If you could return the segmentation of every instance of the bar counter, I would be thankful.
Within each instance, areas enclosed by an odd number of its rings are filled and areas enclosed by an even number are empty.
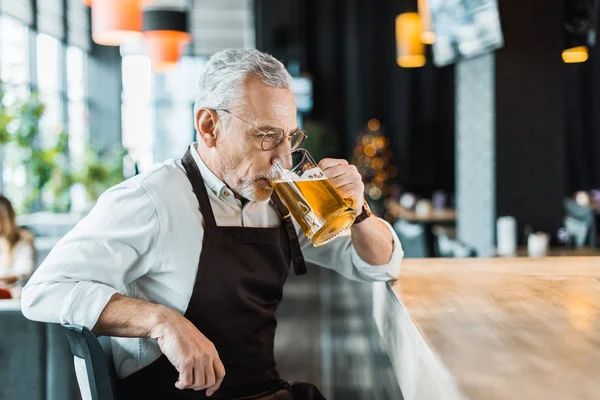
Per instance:
[[[600,394],[600,257],[468,259],[404,259],[400,277],[396,282],[376,283],[374,289],[374,317],[385,347],[390,357],[405,400],[468,399],[472,400],[555,399],[599,399]]]

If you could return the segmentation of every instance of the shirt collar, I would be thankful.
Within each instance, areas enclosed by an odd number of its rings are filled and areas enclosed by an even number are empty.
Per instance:
[[[211,191],[220,197],[226,197],[223,193],[227,191],[232,193],[231,189],[212,172],[204,162],[200,156],[197,150],[197,142],[191,144],[190,150],[191,154],[199,169],[205,183]]]

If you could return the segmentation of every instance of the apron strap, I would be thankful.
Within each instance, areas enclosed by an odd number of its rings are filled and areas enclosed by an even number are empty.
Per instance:
[[[289,211],[275,192],[270,199],[282,220],[287,232],[290,246],[290,253],[295,273],[298,276],[303,275],[307,273],[307,268],[299,243],[297,234]]]
[[[200,210],[205,222],[206,226],[217,227],[216,222],[205,185],[199,169],[191,153],[190,148],[188,148],[182,160],[182,163],[186,171],[188,178],[192,185],[195,194],[200,206]]]

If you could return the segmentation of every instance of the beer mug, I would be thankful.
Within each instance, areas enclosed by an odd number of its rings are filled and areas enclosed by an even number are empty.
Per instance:
[[[269,172],[269,182],[279,197],[289,210],[291,214],[301,227],[312,245],[318,247],[332,241],[352,225],[357,216],[355,212],[339,194],[310,155],[305,149],[300,148],[293,151],[285,157],[285,161],[280,160],[273,164]]]

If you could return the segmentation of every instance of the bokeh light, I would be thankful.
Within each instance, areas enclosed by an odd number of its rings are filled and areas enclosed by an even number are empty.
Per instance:
[[[380,126],[380,121],[377,119],[374,118],[369,120],[367,125],[369,130],[373,131],[374,132],[379,130]]]
[[[369,144],[366,147],[365,145],[364,153],[369,157],[374,157],[376,154],[376,149],[373,145]]]
[[[372,187],[369,191],[369,196],[374,200],[378,200],[380,199],[382,195],[382,190],[377,187]]]

